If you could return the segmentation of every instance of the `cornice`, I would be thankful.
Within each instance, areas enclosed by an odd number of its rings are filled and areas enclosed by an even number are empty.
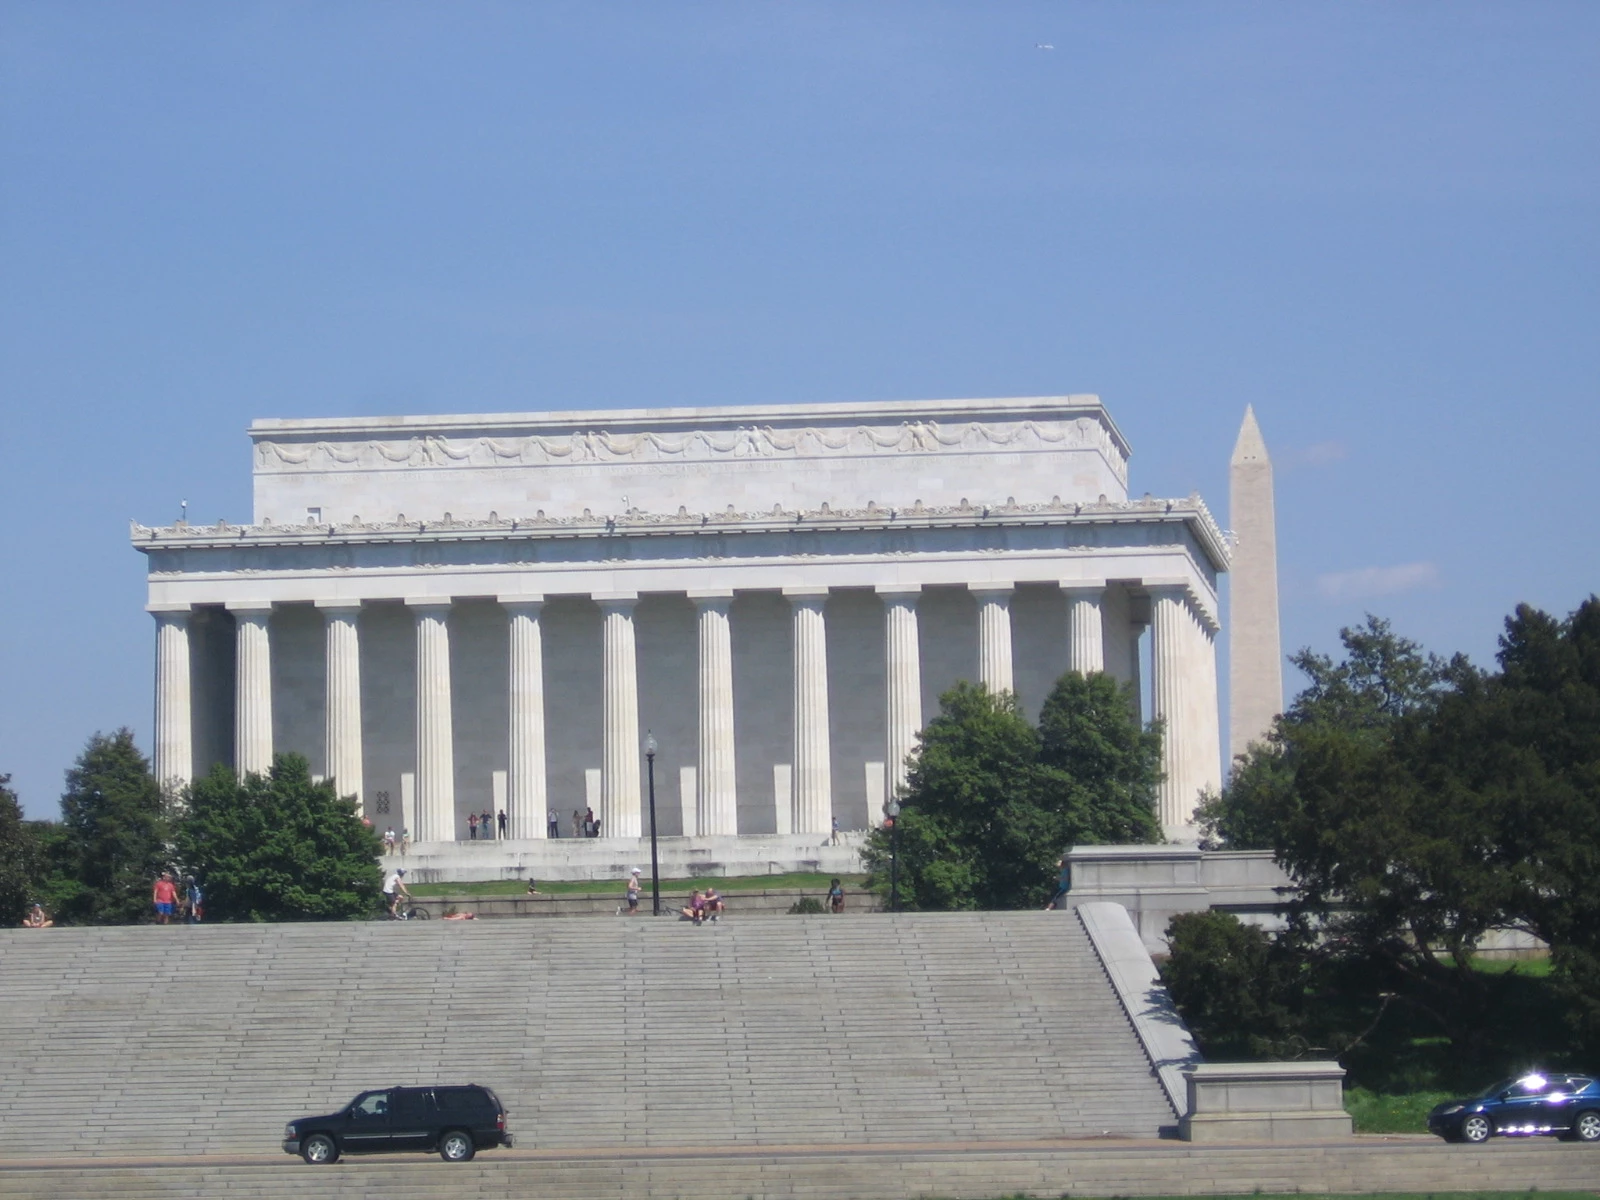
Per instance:
[[[859,510],[785,510],[778,506],[766,513],[691,513],[684,508],[669,516],[632,510],[613,515],[546,518],[541,511],[531,517],[482,519],[286,525],[180,524],[159,528],[130,523],[130,539],[135,549],[145,553],[178,548],[290,547],[320,544],[481,541],[572,538],[696,536],[710,532],[737,535],[802,529],[815,533],[882,529],[1034,527],[1056,525],[1184,524],[1217,572],[1229,569],[1229,552],[1221,530],[1198,495],[1181,500],[1146,498],[1130,502],[969,505],[937,507],[881,508],[871,503]]]

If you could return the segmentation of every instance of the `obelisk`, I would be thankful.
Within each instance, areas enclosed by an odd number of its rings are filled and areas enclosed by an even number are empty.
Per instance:
[[[1245,752],[1251,743],[1263,741],[1283,705],[1273,479],[1271,462],[1252,408],[1248,405],[1230,461],[1229,513],[1235,539],[1229,576],[1230,616],[1230,760]]]

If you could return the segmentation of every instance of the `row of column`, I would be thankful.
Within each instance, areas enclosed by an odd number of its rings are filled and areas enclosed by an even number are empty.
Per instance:
[[[1166,722],[1162,819],[1168,826],[1185,824],[1194,802],[1194,780],[1219,782],[1213,636],[1178,588],[1152,592],[1154,714]],[[794,712],[790,829],[807,835],[829,832],[833,811],[824,588],[791,588]],[[697,834],[736,835],[735,744],[729,590],[689,592],[698,613]],[[643,833],[636,647],[633,616],[637,594],[597,594],[603,629],[602,827],[608,836],[637,837]],[[455,833],[449,601],[407,601],[415,617],[417,678],[416,713],[415,838],[420,841],[452,840]],[[541,600],[503,598],[508,621],[509,705],[507,807],[513,838],[543,838],[547,808]],[[363,794],[359,605],[318,601],[326,628],[326,766],[342,794]],[[886,660],[886,782],[891,796],[906,784],[906,760],[923,725],[916,584],[879,587],[884,604]],[[270,770],[273,750],[269,605],[228,605],[237,625],[235,767],[240,774]],[[193,775],[188,611],[157,612],[156,772],[168,787],[184,784]],[[1013,690],[1010,584],[978,585],[980,681],[996,692]],[[1104,669],[1101,589],[1069,591],[1068,668],[1085,674]]]

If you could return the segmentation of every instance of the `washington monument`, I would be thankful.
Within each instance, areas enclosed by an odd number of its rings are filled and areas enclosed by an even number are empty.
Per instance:
[[[1264,740],[1283,704],[1276,556],[1273,475],[1270,459],[1252,408],[1247,408],[1230,461],[1229,517],[1235,536],[1230,586],[1230,760],[1244,753],[1251,743]]]

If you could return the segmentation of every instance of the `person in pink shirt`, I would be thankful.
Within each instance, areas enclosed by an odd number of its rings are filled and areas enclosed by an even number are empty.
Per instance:
[[[156,923],[163,925],[169,924],[177,901],[177,887],[170,872],[164,871],[153,887],[153,899],[156,915]]]

